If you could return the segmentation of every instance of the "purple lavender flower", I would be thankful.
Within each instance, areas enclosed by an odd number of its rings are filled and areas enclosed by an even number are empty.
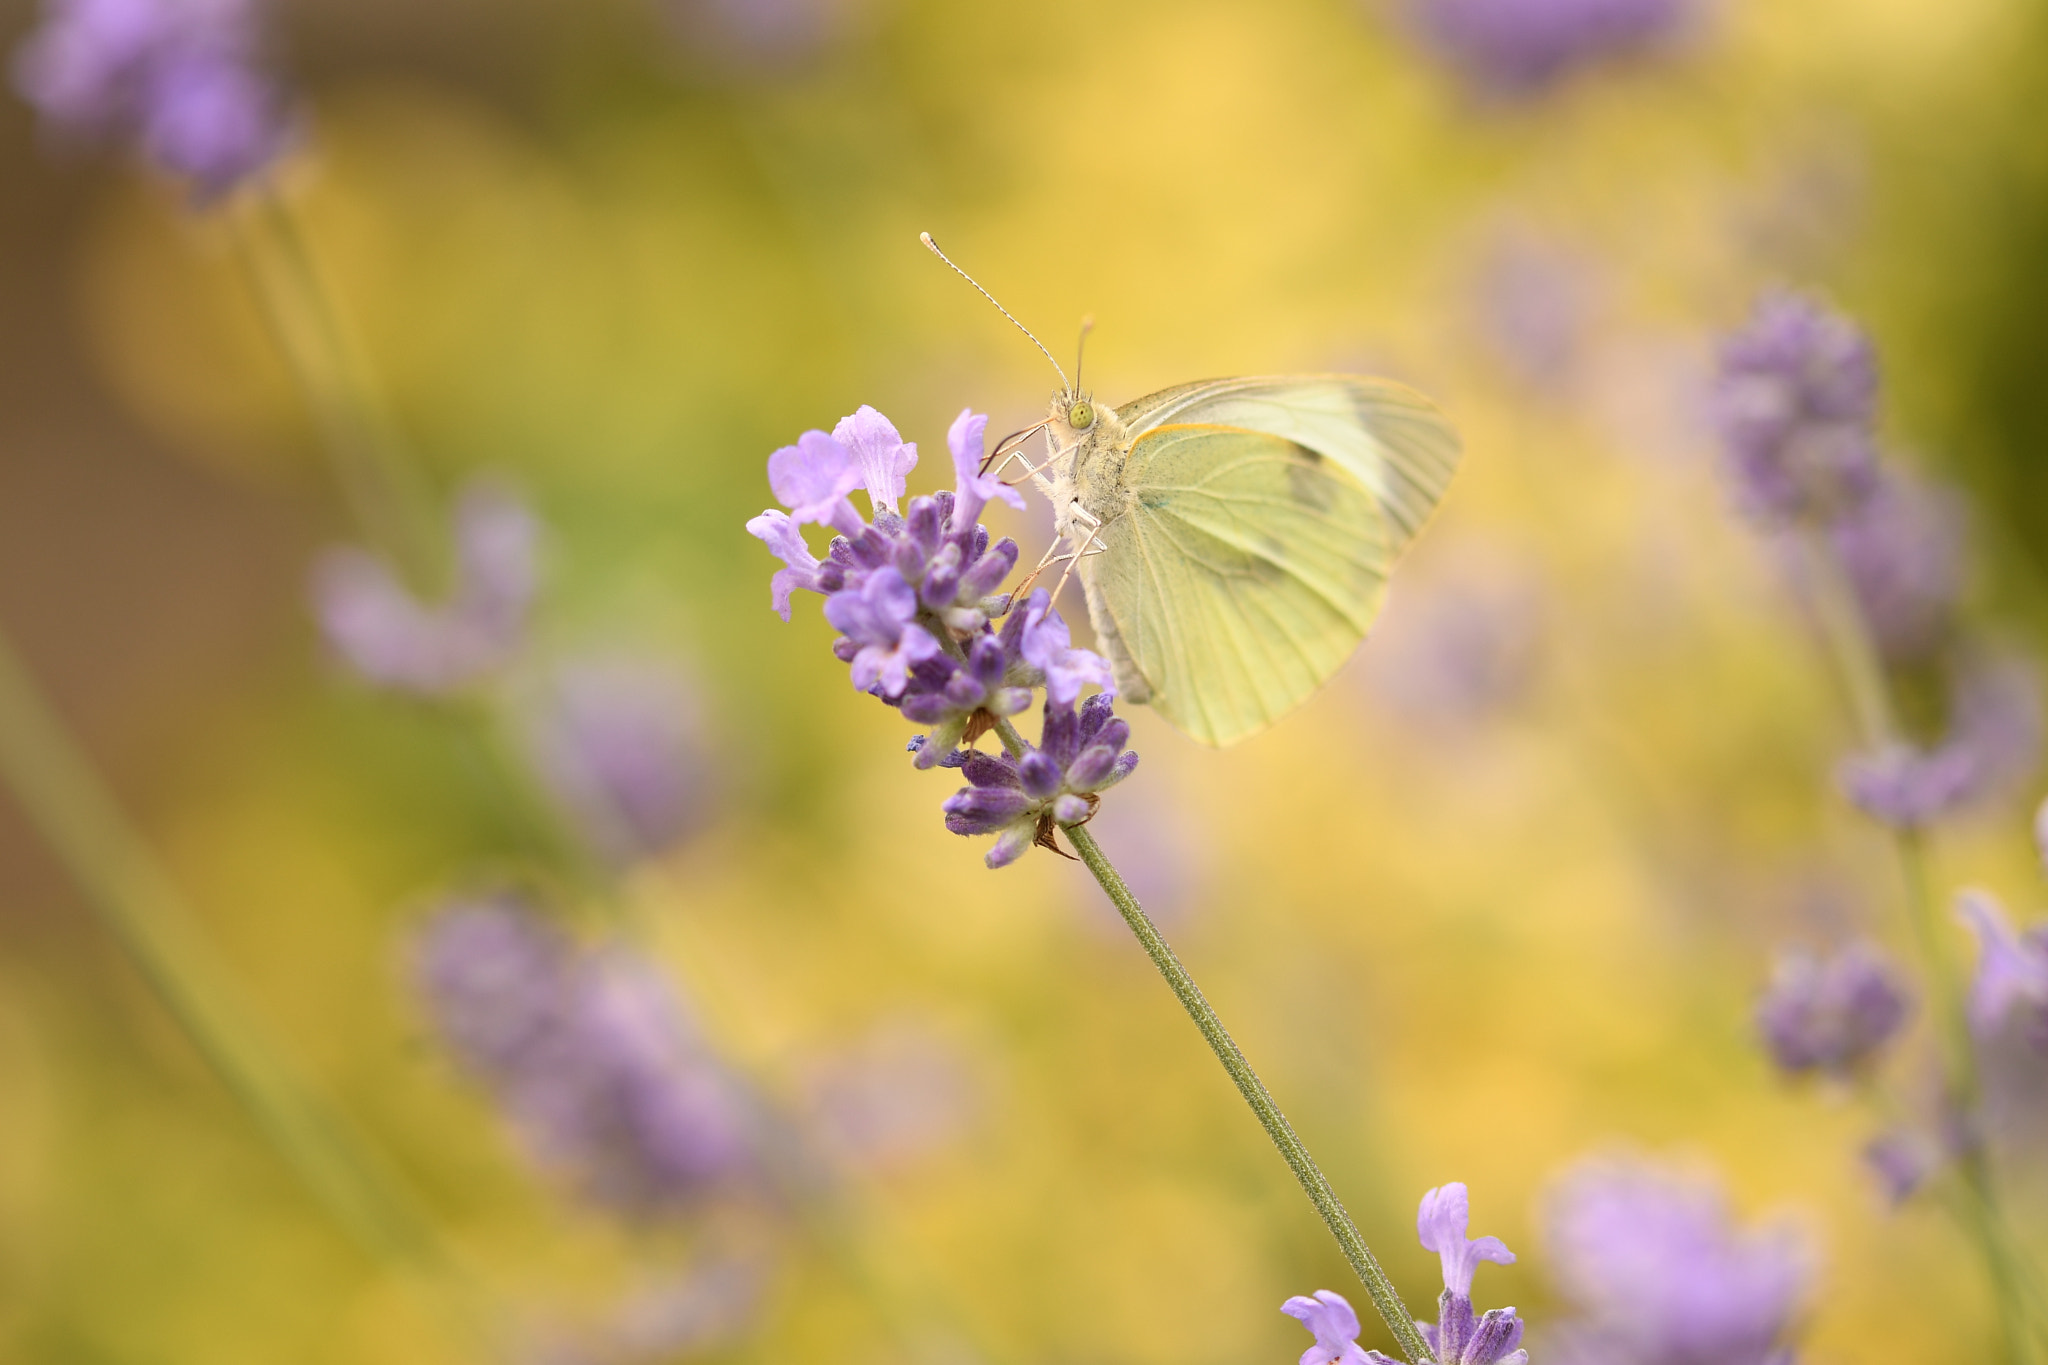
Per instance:
[[[1550,1201],[1551,1252],[1560,1286],[1583,1316],[1560,1330],[1549,1357],[1568,1365],[1783,1365],[1792,1359],[1785,1343],[1811,1279],[1810,1258],[1801,1242],[1786,1229],[1743,1231],[1733,1227],[1718,1189],[1641,1162],[1614,1160],[1585,1164],[1567,1176]]]
[[[1880,1134],[1865,1145],[1862,1155],[1865,1164],[1877,1178],[1891,1205],[1897,1207],[1909,1199],[1942,1164],[1943,1158],[1935,1146],[1919,1134],[1904,1128],[1893,1128]]]
[[[1768,292],[1757,300],[1747,326],[1724,341],[1713,407],[1738,495],[1749,511],[1765,521],[1833,520],[1871,496],[1880,478],[1872,432],[1877,400],[1877,371],[1871,342],[1850,320],[1805,297],[1787,292]]]
[[[1825,960],[1797,950],[1780,956],[1771,986],[1758,1004],[1755,1019],[1776,1064],[1788,1073],[1821,1072],[1844,1077],[1875,1055],[1903,1024],[1908,1012],[1908,1001],[1896,969],[1880,952],[1866,944],[1854,944]]]
[[[1422,1246],[1441,1255],[1444,1288],[1438,1302],[1439,1321],[1417,1323],[1438,1365],[1526,1365],[1528,1353],[1519,1346],[1525,1326],[1512,1306],[1475,1315],[1469,1294],[1479,1261],[1508,1265],[1517,1259],[1498,1238],[1468,1239],[1469,1203],[1465,1184],[1453,1182],[1427,1192],[1419,1205],[1418,1230]],[[1361,1327],[1348,1301],[1326,1289],[1311,1298],[1299,1296],[1287,1300],[1281,1310],[1301,1321],[1316,1336],[1315,1344],[1301,1356],[1301,1365],[1399,1365],[1379,1351],[1362,1351],[1355,1343]]]
[[[595,851],[621,865],[659,854],[695,828],[708,814],[706,741],[688,688],[675,671],[645,660],[590,658],[559,667],[544,698],[529,717],[526,736],[546,785]]]
[[[133,135],[156,165],[190,183],[201,201],[216,199],[268,168],[290,145],[294,128],[275,89],[253,64],[257,38],[253,7],[249,0],[48,0],[43,24],[18,51],[14,67],[15,86],[59,133],[69,136]]]
[[[944,803],[947,829],[963,836],[997,833],[997,841],[984,860],[991,869],[1013,862],[1034,844],[1054,849],[1052,829],[1086,822],[1103,792],[1127,776],[1138,764],[1138,754],[1124,751],[1129,738],[1129,724],[1113,715],[1113,697],[1099,692],[1076,709],[1047,700],[1040,745],[1017,757],[969,751],[961,767],[969,785]]]
[[[536,588],[538,524],[523,504],[502,488],[478,483],[463,493],[454,516],[455,566],[453,589],[441,605],[427,605],[414,596],[386,563],[360,548],[332,550],[316,565],[313,587],[318,617],[331,646],[362,678],[376,685],[423,695],[447,695],[477,682],[509,662],[523,642],[527,614]]]
[[[2000,903],[1986,892],[1965,890],[1958,899],[1958,916],[1974,933],[1979,943],[1979,956],[1969,1007],[1972,1029],[1989,1041],[2015,1012],[2020,1016],[2022,1034],[2035,1047],[2048,1051],[2048,924],[2039,924],[2020,934],[2012,928]]]
[[[884,566],[868,576],[862,586],[834,594],[825,602],[825,615],[852,647],[850,661],[853,686],[864,691],[877,690],[887,698],[900,698],[907,687],[912,666],[937,657],[942,648],[930,632],[916,622],[917,594],[894,567]]]
[[[1840,764],[1836,777],[1848,798],[1871,817],[1896,828],[1919,828],[2005,788],[2032,768],[2040,745],[2039,699],[2033,670],[2016,661],[1972,665],[1956,684],[1949,734],[1930,749],[1899,742],[1873,752],[1851,755]]]
[[[621,948],[582,949],[518,901],[500,897],[458,902],[437,913],[421,933],[414,970],[434,1024],[455,1057],[490,1089],[535,1161],[602,1207],[637,1218],[660,1216],[697,1203],[721,1187],[744,1186],[752,1176],[753,1117],[744,1098],[696,1040],[673,990],[650,964]]]
[[[1281,1311],[1301,1322],[1313,1334],[1314,1342],[1300,1357],[1298,1365],[1363,1365],[1379,1353],[1368,1353],[1356,1343],[1362,1327],[1354,1309],[1342,1296],[1327,1290],[1317,1290],[1313,1297],[1295,1295],[1284,1302]]]
[[[1933,656],[1949,636],[1962,583],[1963,507],[1952,491],[1893,475],[1881,478],[1863,503],[1849,510],[1830,528],[1834,548],[1881,653],[1894,662],[1909,662]]]
[[[1645,50],[1673,37],[1692,16],[1694,0],[1411,0],[1411,14],[1423,37],[1477,88],[1491,95],[1512,99],[1536,96],[1578,69]]]
[[[833,436],[814,431],[770,457],[770,483],[786,511],[767,510],[746,527],[784,562],[771,581],[772,605],[787,621],[795,589],[825,593],[824,615],[840,632],[834,654],[850,666],[852,682],[930,729],[908,744],[919,768],[967,766],[970,786],[946,804],[948,827],[958,833],[998,833],[990,867],[1012,862],[1034,841],[1053,847],[1052,828],[1082,822],[1093,812],[1100,792],[1129,772],[1137,757],[1122,753],[1129,727],[1110,717],[1107,692],[1074,711],[1084,686],[1113,687],[1107,662],[1072,645],[1070,632],[1042,589],[1019,605],[999,590],[1018,560],[1014,541],[991,542],[987,529],[973,520],[993,496],[1021,506],[1021,496],[981,470],[986,417],[964,409],[947,432],[958,488],[913,499],[897,513],[917,452],[880,413],[864,407],[841,422]],[[1038,685],[1048,690],[1045,742],[1016,760],[963,751],[1003,718],[1027,708]],[[838,533],[823,561],[812,554],[800,531],[805,522],[828,522]],[[874,511],[873,525],[861,520],[846,495],[864,480]]]

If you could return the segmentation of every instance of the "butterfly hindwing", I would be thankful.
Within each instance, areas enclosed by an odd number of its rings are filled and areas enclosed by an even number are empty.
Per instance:
[[[1240,427],[1285,438],[1311,449],[1348,471],[1379,504],[1397,555],[1416,536],[1441,498],[1457,465],[1460,439],[1441,413],[1421,395],[1390,381],[1338,374],[1245,377],[1194,382],[1149,395],[1117,410],[1130,436],[1140,439],[1163,426],[1196,423]]]
[[[1082,560],[1082,575],[1099,636],[1131,700],[1146,700],[1179,728],[1208,744],[1226,745],[1262,729],[1296,707],[1333,674],[1358,644],[1375,616],[1398,539],[1378,499],[1345,467],[1312,446],[1264,431],[1207,423],[1153,425],[1134,441],[1120,479],[1134,502],[1098,533],[1107,551]]]

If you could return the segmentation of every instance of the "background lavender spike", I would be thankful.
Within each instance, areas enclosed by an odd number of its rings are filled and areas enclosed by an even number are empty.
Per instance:
[[[441,603],[424,603],[388,563],[356,547],[329,551],[314,568],[313,593],[321,628],[336,654],[368,683],[432,697],[449,695],[484,680],[510,662],[524,642],[527,618],[537,586],[538,523],[519,498],[500,485],[486,481],[473,484],[460,496],[454,515],[454,581]]]
[[[189,184],[200,202],[215,200],[258,176],[289,149],[297,129],[283,99],[256,65],[256,6],[248,0],[48,0],[42,25],[21,45],[14,62],[14,83],[58,136],[74,138],[131,137],[158,167]]]
[[[1521,100],[1544,92],[1581,68],[1647,50],[1678,35],[1693,17],[1697,7],[1693,0],[1410,0],[1408,16],[1424,38],[1482,95]]]
[[[1788,1340],[1813,1281],[1813,1257],[1799,1237],[1786,1228],[1739,1229],[1730,1219],[1722,1194],[1713,1183],[1632,1158],[1601,1158],[1585,1162],[1565,1176],[1548,1199],[1549,1246],[1554,1279],[1578,1313],[1549,1343],[1544,1358],[1562,1365],[1686,1365],[1709,1360],[1721,1365],[1774,1365],[1789,1360]]]
[[[619,947],[585,949],[514,898],[502,896],[451,903],[425,923],[416,948],[415,978],[435,1027],[457,1060],[489,1089],[533,1159],[593,1203],[635,1221],[665,1217],[719,1195],[745,1194],[755,1187],[755,1119],[743,1097],[697,1041],[673,987],[651,965]]]
[[[1904,1024],[1910,1006],[1900,975],[1892,963],[1872,946],[1858,942],[1824,959],[1799,950],[1781,954],[1770,986],[1756,1008],[1756,1023],[1777,1066],[1790,1073],[1822,1072],[1844,1077],[1874,1057]]]

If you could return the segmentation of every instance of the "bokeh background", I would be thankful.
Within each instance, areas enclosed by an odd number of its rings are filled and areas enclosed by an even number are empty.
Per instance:
[[[939,823],[951,776],[910,770],[901,719],[849,689],[812,598],[786,626],[768,610],[769,557],[741,526],[765,505],[767,452],[870,402],[927,452],[913,491],[945,484],[942,433],[963,404],[1007,430],[1036,418],[1053,380],[1038,353],[916,244],[926,228],[1064,357],[1091,313],[1088,385],[1113,403],[1200,375],[1340,367],[1394,375],[1441,399],[1468,436],[1467,462],[1371,643],[1323,694],[1272,733],[1217,754],[1136,713],[1140,767],[1097,824],[1417,1306],[1436,1280],[1411,1231],[1416,1195],[1453,1178],[1523,1261],[1482,1276],[1480,1299],[1546,1322],[1541,1196],[1559,1170],[1588,1151],[1635,1149],[1718,1171],[1744,1217],[1788,1209],[1824,1253],[1806,1346],[1813,1362],[1926,1362],[1990,1334],[1988,1305],[1966,1243],[1928,1206],[1890,1211],[1855,1158],[1871,1119],[1849,1103],[1780,1082],[1754,1044],[1749,1012],[1777,943],[1897,933],[1897,879],[1884,840],[1836,796],[1828,773],[1851,735],[1771,553],[1731,510],[1704,410],[1714,343],[1767,282],[1819,288],[1868,324],[1884,359],[1886,435],[1899,457],[1970,496],[1971,612],[2023,648],[2048,624],[2048,142],[2039,135],[2048,20],[2001,0],[1717,0],[1649,50],[1505,93],[1448,65],[1398,7],[1330,0],[969,6],[905,0],[746,6],[294,0],[271,16],[276,64],[311,108],[287,188],[406,440],[439,494],[492,470],[522,490],[546,526],[544,604],[508,705],[555,661],[604,651],[662,658],[688,679],[704,732],[699,826],[627,886],[710,1034],[787,1097],[878,1035],[937,1039],[951,1079],[913,1156],[861,1176],[868,1237],[1001,1361],[1284,1362],[1303,1344],[1280,1299],[1351,1282],[1334,1249],[1151,968],[1078,867],[1039,853],[998,874]],[[0,620],[175,876],[266,1027],[418,1191],[475,1278],[538,1315],[606,1302],[696,1234],[619,1228],[531,1171],[488,1102],[436,1047],[404,967],[407,937],[437,897],[532,863],[532,830],[442,718],[354,683],[322,650],[305,589],[312,557],[353,532],[218,224],[120,154],[54,156],[27,107],[0,102]],[[13,806],[0,801],[0,1355],[29,1362],[445,1361],[467,1357],[416,1295],[336,1232],[174,1028]],[[714,1358],[898,1358],[882,1319],[824,1257],[781,1251],[760,1297]],[[2019,797],[1943,831],[1935,881],[1991,885],[2028,913],[2044,900]],[[7,0],[0,44],[30,29],[33,7]],[[1047,518],[1001,523],[1035,551]]]

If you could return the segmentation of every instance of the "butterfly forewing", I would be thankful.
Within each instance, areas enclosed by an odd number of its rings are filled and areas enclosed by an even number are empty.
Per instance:
[[[1092,616],[1120,674],[1135,673],[1124,689],[1197,739],[1220,746],[1249,736],[1295,708],[1335,672],[1362,639],[1375,614],[1398,539],[1378,500],[1346,467],[1313,446],[1267,432],[1207,423],[1153,425],[1134,441],[1121,478],[1134,503],[1099,533],[1107,551],[1081,561]]]
[[[1456,467],[1461,442],[1435,406],[1411,390],[1389,381],[1335,374],[1249,377],[1196,382],[1155,393],[1117,410],[1129,434],[1137,439],[1164,426],[1197,423],[1237,427],[1278,436],[1313,450],[1349,472],[1380,505],[1396,556],[1417,535],[1443,494]]]

